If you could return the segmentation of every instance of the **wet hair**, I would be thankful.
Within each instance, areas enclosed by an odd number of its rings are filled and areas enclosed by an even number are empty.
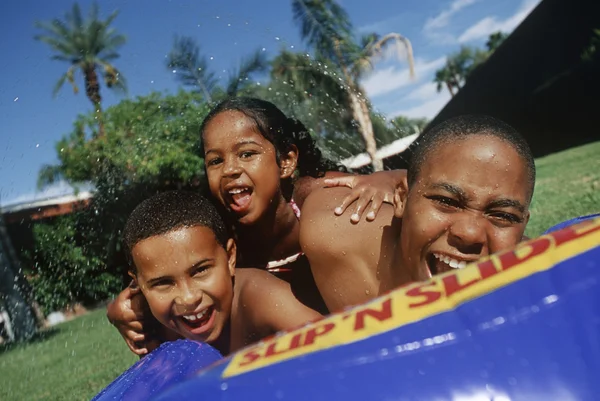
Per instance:
[[[202,136],[207,125],[215,116],[224,111],[237,111],[242,113],[253,121],[259,133],[275,146],[277,161],[279,163],[281,155],[287,153],[293,144],[298,148],[298,162],[297,169],[299,176],[321,177],[328,171],[346,171],[345,167],[323,157],[322,153],[318,148],[308,129],[298,120],[288,117],[272,103],[264,100],[248,97],[234,97],[225,100],[215,106],[208,114],[202,124],[200,132]],[[202,154],[204,149],[202,144]]]
[[[224,223],[215,206],[212,202],[198,193],[189,191],[176,190],[159,193],[145,200],[136,207],[130,215],[126,223],[123,235],[128,257],[131,263],[131,252],[134,246],[141,241],[148,238],[161,235],[186,227],[202,226],[208,228],[213,232],[218,243],[225,248],[229,237]],[[130,267],[134,267],[132,262]]]
[[[449,119],[429,129],[419,137],[413,149],[408,168],[407,176],[409,187],[415,182],[422,166],[429,154],[439,146],[448,142],[465,139],[471,136],[479,135],[496,137],[511,145],[524,161],[527,168],[530,187],[530,199],[533,194],[536,172],[535,162],[529,146],[523,136],[507,123],[492,117],[484,115],[464,115]]]

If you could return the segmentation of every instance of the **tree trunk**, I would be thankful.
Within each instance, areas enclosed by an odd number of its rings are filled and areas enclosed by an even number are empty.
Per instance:
[[[98,123],[98,136],[103,137],[105,133],[104,130],[102,109],[101,107],[100,84],[99,86],[98,76],[96,72],[95,65],[84,69],[86,92],[87,97],[94,104],[95,117]]]
[[[371,159],[374,171],[383,171],[383,161],[376,156],[377,147],[371,119],[369,109],[365,101],[361,101],[358,97],[355,90],[350,89],[349,92],[353,117],[359,123],[359,129],[364,141],[366,150]]]
[[[0,305],[4,305],[9,316],[15,341],[23,341],[32,338],[37,331],[37,322],[34,310],[29,304],[27,294],[26,282],[24,278],[4,224],[3,216],[0,213]]]
[[[369,110],[365,101],[361,101],[357,94],[362,92],[359,87],[352,78],[345,65],[343,59],[339,45],[339,41],[335,41],[335,52],[338,59],[338,64],[342,71],[345,81],[347,92],[350,98],[350,105],[352,110],[353,118],[358,123],[360,132],[364,141],[366,150],[371,159],[372,166],[375,172],[383,170],[383,161],[376,156],[377,147],[374,132]]]
[[[445,83],[446,83],[447,88],[449,91],[451,95],[451,97],[454,97],[455,94],[452,88],[453,88],[452,84],[450,82],[446,81]]]

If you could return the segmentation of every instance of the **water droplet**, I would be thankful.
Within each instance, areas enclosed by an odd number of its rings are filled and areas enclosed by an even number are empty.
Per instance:
[[[19,97],[14,97],[16,98],[12,101],[17,102],[19,99]]]
[[[38,145],[37,143],[35,147],[38,148],[39,148],[40,144],[38,142]]]
[[[279,41],[281,39],[279,37],[275,37],[275,40]]]

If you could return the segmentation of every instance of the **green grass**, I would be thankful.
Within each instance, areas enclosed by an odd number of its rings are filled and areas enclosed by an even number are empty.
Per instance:
[[[19,400],[89,400],[137,360],[136,356],[131,353],[118,333],[107,321],[104,308],[59,325],[42,333],[40,338],[30,343],[9,348],[0,346],[0,400],[6,401]]]
[[[61,325],[43,334],[42,338],[28,344],[9,348],[0,348],[0,400],[6,401],[19,400],[89,400],[127,368],[136,361],[136,357],[129,351],[117,332],[106,320],[104,310],[97,310],[87,315]],[[528,236],[537,236],[552,225],[569,218],[600,211],[600,141],[592,144],[572,149],[537,160],[538,176],[532,208],[532,215],[527,231]]]
[[[531,210],[531,218],[526,233],[530,237],[538,236],[548,228],[562,221],[578,216],[600,212],[600,141],[587,145],[571,149],[541,158],[536,160],[537,172],[536,185]]]

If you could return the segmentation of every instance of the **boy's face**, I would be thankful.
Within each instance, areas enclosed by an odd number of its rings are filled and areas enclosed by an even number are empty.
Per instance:
[[[396,216],[402,218],[400,245],[401,266],[404,273],[409,272],[413,280],[424,280],[429,273],[434,275],[462,267],[482,257],[516,245],[522,238],[529,216],[530,186],[526,164],[512,146],[496,137],[480,135],[446,143],[441,143],[428,154],[421,167],[419,175],[408,191],[397,195],[395,208]]]
[[[137,271],[136,278],[154,316],[162,324],[189,339],[210,343],[218,339],[230,316],[233,297],[233,287],[232,278],[234,274],[236,247],[234,241],[229,239],[226,250],[218,243],[213,232],[206,227],[195,226],[182,228],[163,234],[148,238],[137,243],[132,250],[132,255]]]

